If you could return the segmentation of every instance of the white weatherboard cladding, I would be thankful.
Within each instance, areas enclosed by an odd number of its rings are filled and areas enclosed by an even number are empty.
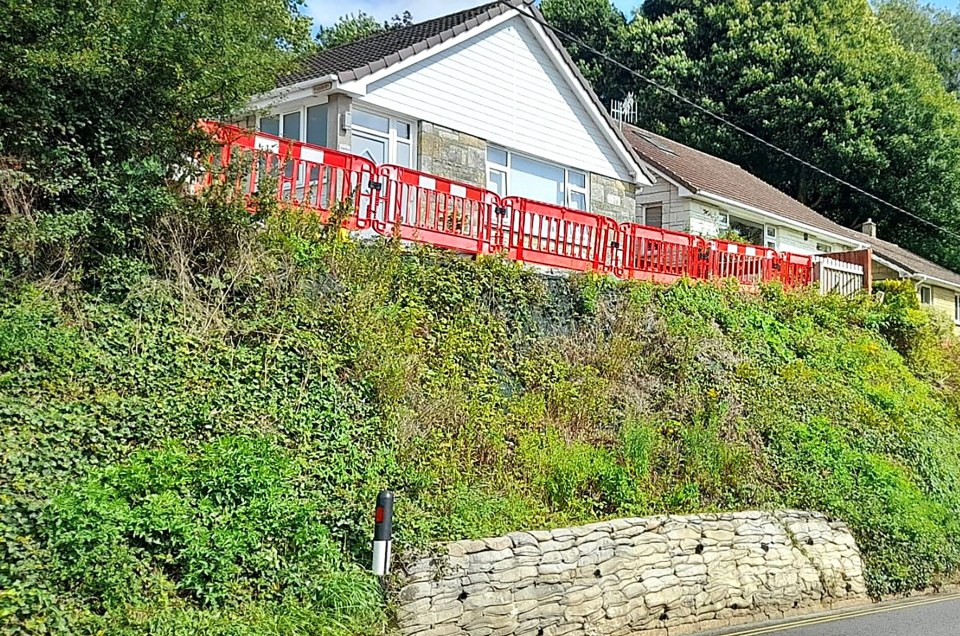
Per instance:
[[[816,247],[818,242],[824,244],[831,245],[830,241],[822,239],[819,242],[814,235],[807,233],[807,239],[804,239],[804,233],[786,228],[778,227],[779,239],[779,250],[804,255],[808,255],[817,253]]]
[[[370,84],[366,95],[357,102],[367,104],[466,133],[505,147],[569,167],[631,182],[635,180],[603,131],[523,19],[516,17],[428,58]]]

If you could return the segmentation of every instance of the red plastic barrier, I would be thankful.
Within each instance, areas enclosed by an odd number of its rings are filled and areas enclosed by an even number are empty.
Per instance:
[[[488,243],[490,251],[505,251],[510,258],[523,262],[576,271],[611,271],[613,267],[614,245],[619,230],[616,222],[607,217],[544,203],[514,197],[502,199],[502,207],[495,209],[489,225]]]
[[[774,274],[773,278],[781,281],[788,288],[807,286],[812,282],[813,264],[813,258],[810,256],[801,255],[790,253],[783,253],[778,255],[779,257],[778,261],[779,269]]]
[[[237,185],[239,194],[250,197],[259,191],[261,181],[268,176],[277,180],[276,198],[280,201],[316,211],[326,223],[334,203],[352,200],[354,210],[344,222],[344,228],[355,229],[365,226],[373,200],[370,183],[375,181],[376,165],[367,159],[325,148],[257,132],[251,132],[232,126],[219,126],[215,131],[222,146],[220,156],[215,158],[214,164],[221,172],[221,178],[225,178],[224,168],[238,161],[243,161],[243,175]],[[209,185],[213,177],[211,173],[204,184]]]
[[[718,278],[735,278],[741,283],[747,285],[755,285],[773,278],[773,264],[779,256],[775,250],[766,247],[743,244],[716,239],[709,241],[710,253],[705,277]]]
[[[620,226],[618,242],[620,249],[615,270],[616,276],[627,279],[638,279],[669,283],[683,276],[695,278],[700,276],[701,264],[700,257],[706,244],[701,238],[683,233],[631,223],[625,223]]]
[[[372,227],[381,235],[398,235],[404,239],[475,254],[483,251],[487,223],[491,213],[498,206],[499,200],[495,194],[484,189],[393,165],[380,167],[381,190],[373,214]]]
[[[720,240],[707,241],[698,236],[630,223],[620,224],[608,217],[516,197],[502,199],[485,189],[398,166],[379,167],[365,158],[227,125],[203,122],[198,125],[218,141],[221,149],[207,158],[212,167],[196,186],[208,187],[217,179],[224,184],[231,167],[237,169],[236,193],[249,198],[258,192],[265,175],[277,179],[276,199],[314,211],[326,222],[335,203],[352,200],[355,209],[342,225],[349,229],[372,228],[377,233],[473,254],[502,252],[514,260],[567,270],[611,272],[622,278],[671,282],[684,275],[693,278],[734,278],[747,286],[777,279],[790,288],[810,284],[813,258],[761,247]]]

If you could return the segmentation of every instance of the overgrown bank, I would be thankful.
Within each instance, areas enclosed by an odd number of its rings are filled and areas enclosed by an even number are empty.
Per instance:
[[[150,256],[102,270],[95,292],[63,280],[27,283],[8,276],[0,305],[0,546],[0,624],[5,631],[83,633],[355,634],[381,631],[386,621],[375,583],[366,575],[372,498],[384,485],[396,489],[398,547],[618,516],[778,507],[820,510],[849,522],[865,554],[873,594],[920,588],[952,576],[960,563],[960,404],[958,355],[907,290],[889,289],[883,304],[766,289],[755,295],[730,287],[682,282],[667,288],[588,277],[549,281],[495,258],[474,262],[438,252],[346,243],[297,215],[269,215],[262,230],[237,217],[195,214],[160,222]]]

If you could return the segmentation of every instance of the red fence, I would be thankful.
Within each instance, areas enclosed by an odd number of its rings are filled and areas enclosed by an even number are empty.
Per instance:
[[[618,240],[620,252],[614,272],[620,278],[652,280],[660,282],[670,282],[680,277],[700,278],[707,277],[709,273],[704,267],[703,258],[708,254],[706,241],[700,237],[684,233],[630,223],[623,223],[619,229]]]
[[[380,234],[472,254],[503,253],[514,260],[558,269],[611,273],[621,278],[671,282],[683,277],[706,279],[734,278],[746,286],[776,280],[790,287],[810,284],[813,258],[757,246],[703,238],[694,235],[630,223],[619,223],[609,217],[516,197],[502,198],[485,189],[397,166],[381,166],[357,156],[231,126],[204,123],[221,148],[207,159],[214,169],[207,172],[201,187],[235,173],[237,192],[248,197],[258,192],[267,175],[276,181],[276,199],[316,212],[326,222],[335,203],[352,201],[353,211],[343,223],[346,229],[370,229]]]

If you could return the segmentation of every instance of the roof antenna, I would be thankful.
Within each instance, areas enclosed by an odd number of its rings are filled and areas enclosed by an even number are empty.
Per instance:
[[[636,124],[639,118],[638,111],[638,106],[634,94],[630,91],[623,100],[612,100],[610,110],[612,118],[617,122],[621,132],[624,124]]]

